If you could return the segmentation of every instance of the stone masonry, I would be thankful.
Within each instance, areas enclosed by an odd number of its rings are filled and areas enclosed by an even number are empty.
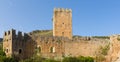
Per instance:
[[[48,58],[62,58],[68,56],[81,56],[79,55],[86,56],[90,56],[95,57],[95,52],[97,52],[98,48],[101,46],[103,46],[109,43],[110,42],[103,42],[107,40],[95,40],[97,39],[91,40],[91,38],[79,39],[80,38],[73,39],[72,36],[72,10],[70,9],[56,8],[54,9],[53,20],[53,36],[36,36],[28,33],[23,35],[22,32],[18,32],[18,34],[16,34],[16,30],[13,29],[8,31],[4,32],[3,43],[3,50],[9,58],[10,57],[14,57],[18,59],[23,59],[32,57],[35,54],[40,55],[40,56]]]
[[[110,36],[110,49],[107,57],[107,61],[105,62],[120,62],[120,35],[114,35]]]
[[[32,44],[34,44],[31,38],[31,37],[28,36],[28,34],[24,34],[24,35],[23,37],[22,32],[19,31],[17,36],[16,31],[17,30],[12,29],[11,30],[4,32],[3,43],[3,49],[8,57],[14,57],[18,59],[22,59],[27,58],[33,55],[34,51],[34,45]]]
[[[72,10],[70,9],[56,8],[54,9],[53,22],[53,36],[58,36],[69,37],[67,38],[72,39]]]

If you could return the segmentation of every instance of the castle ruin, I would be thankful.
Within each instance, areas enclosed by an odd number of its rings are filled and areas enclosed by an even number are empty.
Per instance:
[[[41,55],[41,56],[50,58],[59,57],[57,58],[64,56],[65,54],[65,41],[71,41],[72,39],[72,15],[71,11],[72,13],[71,9],[56,8],[54,9],[53,24],[53,36],[36,36],[38,37],[33,36],[30,34],[26,34],[22,35],[22,32],[18,32],[18,34],[16,34],[16,30],[13,29],[8,31],[4,32],[3,43],[3,49],[8,57],[14,57],[20,59],[24,59],[30,57],[32,57],[34,54]]]
[[[20,59],[24,59],[32,57],[35,54],[43,57],[50,58],[61,58],[69,56],[81,56],[79,55],[85,56],[89,56],[96,57],[96,55],[100,46],[104,46],[110,43],[112,45],[117,45],[114,43],[119,43],[115,40],[118,38],[116,37],[111,37],[111,39],[99,39],[86,37],[82,39],[80,38],[73,38],[72,33],[72,11],[71,9],[55,8],[53,12],[53,35],[51,36],[36,36],[32,34],[28,33],[21,34],[23,33],[19,31],[17,35],[16,32],[17,31],[13,29],[4,32],[3,41],[3,51],[6,53],[7,57],[14,57]],[[109,50],[112,51],[109,55],[111,55],[113,54],[113,57],[111,57],[116,59],[118,53],[115,51],[119,51],[116,49],[115,50],[113,49],[118,47],[115,47],[111,46],[112,49]],[[116,41],[115,42],[112,42],[112,41]],[[117,55],[114,56],[114,54],[115,54]],[[111,56],[107,56],[109,57]]]

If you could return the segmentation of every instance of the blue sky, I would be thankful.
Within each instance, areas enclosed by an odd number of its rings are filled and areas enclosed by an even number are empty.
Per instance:
[[[14,29],[25,32],[29,32],[33,30],[45,30],[52,29],[52,23],[53,9],[56,8],[70,8],[72,9],[72,13],[73,31],[73,35],[90,36],[101,36],[115,34],[120,34],[120,0],[0,0],[0,37],[3,37],[3,32],[13,28]]]

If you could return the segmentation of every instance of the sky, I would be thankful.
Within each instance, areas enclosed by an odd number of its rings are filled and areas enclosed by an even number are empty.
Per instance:
[[[4,30],[5,31],[12,29],[12,28],[17,30],[18,31],[26,32],[26,33],[30,32],[34,30],[52,30],[52,25],[53,9],[56,8],[67,8],[72,9],[72,25],[73,35],[88,36],[106,36],[114,34],[120,34],[120,0],[0,0],[0,37],[3,37]]]

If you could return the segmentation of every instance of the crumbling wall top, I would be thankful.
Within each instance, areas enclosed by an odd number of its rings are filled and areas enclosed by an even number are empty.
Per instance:
[[[67,8],[66,9],[62,8],[54,8],[54,12],[72,12],[72,10]]]

